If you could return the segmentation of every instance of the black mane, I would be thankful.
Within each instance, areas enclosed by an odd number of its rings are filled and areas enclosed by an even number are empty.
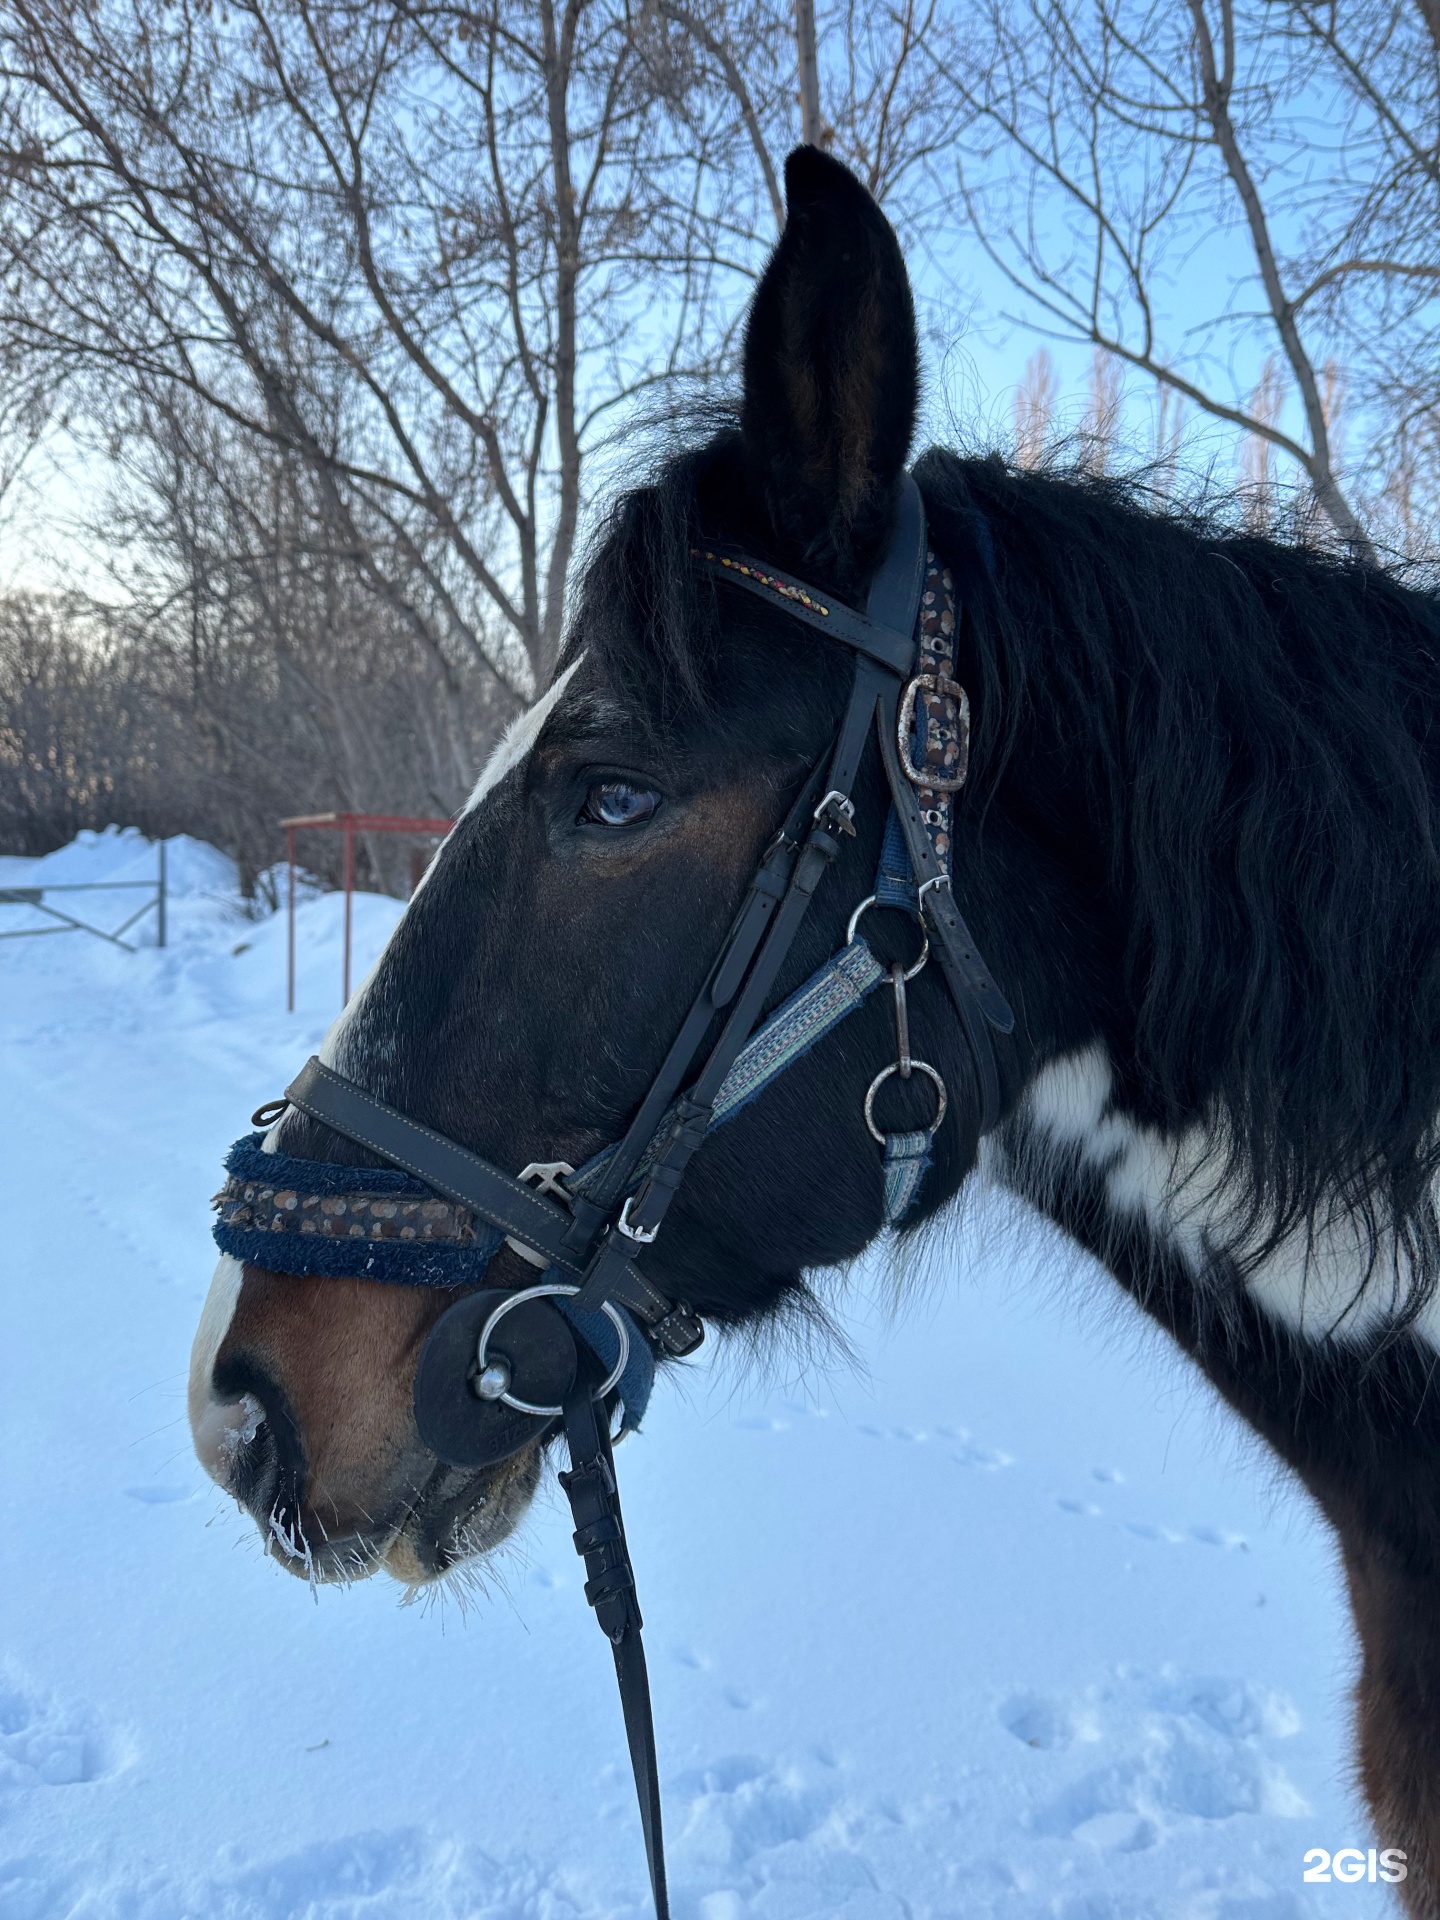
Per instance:
[[[1037,474],[931,452],[917,469],[940,544],[962,550],[982,521],[995,559],[974,631],[982,681],[978,787],[996,797],[1023,777],[1029,739],[1060,745],[1082,777],[1105,883],[1125,913],[1125,971],[1134,1023],[1131,1096],[1169,1128],[1208,1110],[1264,1248],[1304,1219],[1320,1225],[1337,1195],[1373,1235],[1395,1228],[1420,1284],[1411,1311],[1435,1285],[1437,1237],[1431,1187],[1440,1165],[1440,862],[1433,729],[1440,683],[1440,603],[1371,567],[1179,513],[1146,510],[1123,483]]]
[[[1036,817],[1035,764],[1067,766],[1090,844],[1074,849],[1112,902],[1123,949],[1128,1044],[1116,1060],[1128,1104],[1168,1132],[1202,1119],[1220,1140],[1254,1258],[1303,1221],[1322,1226],[1336,1201],[1355,1210],[1373,1249],[1394,1229],[1412,1282],[1411,1311],[1434,1289],[1440,1250],[1431,1191],[1440,1163],[1440,859],[1432,725],[1440,683],[1440,602],[1380,571],[1304,545],[1242,531],[1192,509],[1155,507],[1126,481],[1033,471],[931,449],[916,465],[937,550],[954,567],[965,603],[978,723],[968,813],[994,806]],[[700,449],[671,456],[656,479],[616,502],[583,580],[576,631],[656,725],[724,703],[723,665],[713,586],[689,560],[697,535],[721,525],[728,536],[796,566],[757,526],[737,522],[739,437],[725,430]]]

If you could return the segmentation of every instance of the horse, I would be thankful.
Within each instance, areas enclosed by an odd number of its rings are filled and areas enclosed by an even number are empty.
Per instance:
[[[628,1248],[632,1271],[714,1328],[775,1327],[807,1304],[806,1273],[851,1261],[883,1233],[915,1234],[976,1179],[997,1179],[1057,1223],[1168,1333],[1313,1499],[1337,1538],[1362,1656],[1356,1698],[1358,1765],[1378,1836],[1411,1916],[1440,1917],[1440,1397],[1429,1390],[1439,1341],[1440,887],[1435,728],[1440,606],[1424,585],[1296,535],[1281,539],[1120,481],[929,448],[912,466],[933,564],[954,587],[954,675],[968,754],[947,820],[948,887],[1014,1018],[994,1025],[989,1074],[937,966],[916,966],[914,916],[878,906],[866,917],[883,985],[699,1145],[663,1228]],[[861,605],[887,551],[915,435],[921,367],[912,294],[897,237],[862,185],[833,157],[802,147],[786,163],[787,219],[747,316],[738,409],[704,421],[611,505],[579,581],[566,645],[549,690],[507,730],[377,965],[324,1042],[322,1065],[447,1141],[553,1183],[625,1134],[706,979],[753,873],[836,735],[859,667],[779,595]],[[416,1376],[434,1329],[474,1287],[378,1285],[343,1240],[309,1273],[223,1255],[195,1337],[189,1409],[201,1462],[256,1520],[274,1557],[310,1580],[348,1580],[380,1568],[417,1587],[492,1551],[521,1522],[555,1429],[478,1466],[439,1457],[416,1422]],[[846,942],[847,921],[874,892],[891,795],[874,741],[858,761],[830,872],[765,999],[772,1011]],[[269,1110],[262,1148],[337,1182],[375,1155],[296,1105]],[[877,1139],[922,1134],[929,1148],[898,1219]],[[492,1253],[488,1289],[534,1284],[535,1253],[512,1237]],[[930,1077],[894,1071],[900,974],[909,979],[901,1057],[922,1053]],[[731,552],[759,556],[773,593],[713,563]]]

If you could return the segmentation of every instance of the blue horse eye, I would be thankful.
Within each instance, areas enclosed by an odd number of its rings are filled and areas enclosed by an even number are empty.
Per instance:
[[[637,825],[651,818],[659,806],[660,796],[652,790],[643,789],[623,781],[608,781],[597,784],[590,789],[581,818],[587,822],[613,828],[623,828]]]

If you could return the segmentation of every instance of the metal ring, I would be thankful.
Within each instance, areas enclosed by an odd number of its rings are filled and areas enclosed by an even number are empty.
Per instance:
[[[922,947],[916,962],[902,975],[907,982],[915,977],[927,964],[930,948],[928,930],[918,910],[915,915],[922,934]],[[858,925],[864,913],[877,905],[877,896],[872,894],[860,902],[851,915],[847,927],[847,945],[854,942]],[[894,910],[905,912],[910,910],[901,907]]]
[[[582,1290],[578,1285],[566,1283],[544,1283],[520,1290],[501,1302],[491,1313],[482,1327],[477,1344],[476,1365],[483,1371],[487,1361],[487,1343],[497,1323],[515,1307],[532,1299],[550,1296],[575,1296]],[[629,1360],[630,1336],[623,1317],[613,1303],[607,1300],[601,1303],[601,1309],[616,1328],[620,1342],[619,1358],[614,1368],[592,1397],[601,1400],[618,1382]],[[498,1397],[501,1402],[520,1412],[545,1417],[557,1416],[563,1412],[563,1406],[542,1406],[526,1402],[506,1391]]]
[[[933,1124],[926,1130],[933,1140],[945,1118],[948,1102],[945,1084],[941,1075],[931,1064],[919,1059],[912,1059],[910,1063],[912,1072],[918,1072],[928,1077],[936,1089],[937,1099],[937,1111]],[[899,1074],[901,1069],[898,1061],[883,1068],[875,1077],[867,1091],[864,1104],[865,1123],[873,1138],[883,1147],[887,1141],[887,1135],[876,1127],[873,1117],[873,1105],[878,1090],[888,1079]]]

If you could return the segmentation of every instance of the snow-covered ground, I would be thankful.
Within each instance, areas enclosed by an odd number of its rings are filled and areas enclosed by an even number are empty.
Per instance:
[[[656,1697],[677,1920],[1280,1920],[1393,1912],[1382,1885],[1303,1885],[1304,1850],[1373,1845],[1350,1781],[1344,1700],[1354,1663],[1333,1555],[1322,1529],[1185,1369],[1054,1235],[991,1199],[924,1262],[895,1314],[883,1262],[830,1292],[860,1361],[715,1351],[658,1392],[644,1431],[619,1455]],[[205,847],[171,842],[171,946],[129,954],[80,934],[0,942],[0,1038],[6,1154],[0,1443],[7,1492],[0,1594],[0,1920],[641,1920],[643,1863],[608,1652],[585,1607],[561,1501],[547,1496],[482,1598],[403,1605],[388,1582],[317,1596],[263,1558],[252,1528],[202,1477],[183,1421],[187,1347],[213,1262],[207,1212],[224,1148],[315,1046],[339,999],[340,900],[328,895],[301,908],[301,1011],[283,1012],[284,921],[242,918],[225,861]],[[0,884],[153,872],[153,848],[112,832],[36,863],[0,862]],[[358,968],[376,953],[398,909],[364,895],[355,902]]]

